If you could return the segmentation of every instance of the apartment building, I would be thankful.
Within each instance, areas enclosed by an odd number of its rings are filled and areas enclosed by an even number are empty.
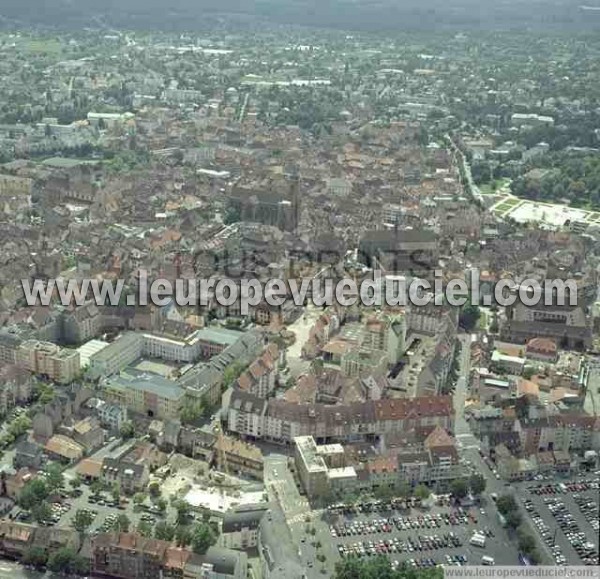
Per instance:
[[[407,323],[405,312],[399,312],[394,314],[379,314],[368,319],[365,325],[365,330],[361,346],[363,349],[385,351],[387,355],[388,363],[392,365],[396,364],[404,353],[406,343]]]
[[[0,364],[17,364],[17,352],[22,341],[19,337],[7,332],[0,332]]]
[[[92,538],[91,551],[91,569],[94,574],[100,574],[125,579],[161,579],[163,565],[167,550],[172,545],[167,542],[142,537],[138,535],[122,533],[118,535],[104,534],[97,535]]]
[[[132,332],[126,332],[120,336],[113,342],[98,352],[92,355],[89,360],[88,375],[93,379],[104,377],[112,376],[131,364],[136,360],[141,357],[143,353],[144,341],[143,334]]]
[[[118,459],[106,457],[102,462],[101,477],[104,482],[108,485],[118,484],[121,491],[127,494],[131,494],[145,489],[149,480],[149,469],[147,465],[143,464],[138,464],[128,461],[122,461]]]
[[[185,391],[175,382],[158,375],[147,373],[133,369],[129,369],[116,376],[112,376],[102,381],[101,386],[108,401],[126,407],[129,411],[160,419],[172,419],[177,418],[184,401]]]
[[[79,353],[74,350],[63,349],[53,343],[34,340],[27,340],[21,343],[17,351],[17,365],[35,374],[46,376],[52,380],[64,384],[72,382],[79,373],[80,369],[80,364]]]
[[[4,416],[18,403],[22,403],[30,400],[32,393],[32,375],[26,370],[13,365],[3,365],[0,361],[0,416]]]
[[[319,454],[317,444],[312,436],[302,436],[294,438],[294,457],[297,470],[300,481],[308,497],[324,496],[328,491],[329,487],[327,474],[328,468],[323,457]]]
[[[219,544],[223,547],[242,551],[257,548],[259,541],[259,535],[260,523],[265,513],[265,508],[260,509],[241,510],[226,512],[223,518],[219,540]]]
[[[248,368],[238,379],[236,384],[239,389],[250,393],[262,398],[266,398],[275,389],[277,374],[279,366],[279,348],[272,342],[265,350]]]
[[[339,442],[363,440],[370,436],[403,431],[415,428],[440,426],[449,432],[453,431],[453,413],[451,396],[427,396],[408,399],[386,399],[335,405],[290,403],[283,399],[272,398],[266,401],[250,394],[233,389],[223,395],[223,405],[228,430],[239,435],[289,444],[297,436],[312,436],[319,440],[326,438]]]
[[[253,445],[234,438],[222,435],[217,439],[215,450],[217,463],[219,470],[233,474],[233,473],[259,480],[263,480],[264,474],[264,461],[261,450]]]
[[[162,579],[166,577],[173,577],[189,579],[247,579],[247,554],[222,547],[210,547],[204,555],[196,555],[187,549],[175,547],[169,542],[144,537],[131,533],[121,533],[119,534],[99,534],[92,538],[90,552],[91,570],[94,575],[114,577],[118,579]]]

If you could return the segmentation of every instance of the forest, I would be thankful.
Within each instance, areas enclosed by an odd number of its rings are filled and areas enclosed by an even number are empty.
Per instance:
[[[591,209],[600,208],[600,154],[583,155],[579,153],[565,154],[561,153],[541,156],[532,163],[529,171],[512,182],[512,192],[517,196],[540,201],[567,201],[571,206]]]

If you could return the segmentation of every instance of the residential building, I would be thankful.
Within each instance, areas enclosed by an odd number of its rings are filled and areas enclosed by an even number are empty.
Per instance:
[[[215,447],[216,459],[219,470],[229,473],[236,474],[256,479],[263,480],[264,472],[264,463],[262,454],[259,448],[248,443],[238,440],[234,438],[222,435],[217,439]]]
[[[503,354],[497,350],[492,353],[491,361],[493,369],[499,370],[516,375],[521,375],[525,367],[526,359],[516,356],[511,356]]]
[[[79,373],[80,369],[79,352],[62,348],[52,343],[33,340],[26,340],[20,344],[17,353],[17,365],[35,374],[39,374],[47,377],[57,382],[65,384],[72,382]]]
[[[71,427],[66,429],[74,441],[83,446],[88,452],[96,449],[103,445],[104,441],[104,431],[101,427],[99,420],[94,417],[87,417],[77,422]]]
[[[84,447],[68,437],[57,433],[48,440],[44,448],[49,457],[65,463],[73,463],[79,461],[83,456],[85,451]]]
[[[132,412],[161,419],[170,419],[177,418],[184,401],[185,391],[175,382],[158,375],[143,372],[133,369],[128,369],[117,376],[109,377],[101,382],[101,387],[105,394],[107,400],[125,407]]]
[[[238,378],[236,385],[239,389],[255,395],[261,398],[265,398],[272,393],[275,388],[276,381],[279,364],[279,348],[272,342],[265,350]]]
[[[554,340],[545,338],[533,338],[527,342],[525,353],[526,358],[544,362],[553,363],[557,361],[558,355],[558,350],[556,342]]]
[[[119,432],[121,428],[128,420],[127,408],[119,404],[103,403],[98,409],[98,417],[102,425],[111,432]]]
[[[149,467],[145,464],[141,464],[130,461],[121,460],[117,458],[105,457],[102,462],[102,467],[101,476],[103,481],[109,485],[117,484],[122,492],[127,494],[131,494],[145,489],[149,481]]]
[[[259,541],[259,534],[260,522],[265,513],[265,508],[230,511],[223,516],[221,528],[221,534],[219,538],[219,544],[224,547],[236,550],[247,550],[257,548]]]
[[[223,395],[223,409],[229,431],[243,436],[290,444],[296,436],[312,436],[319,440],[325,438],[338,442],[363,440],[370,436],[402,431],[423,426],[440,426],[449,432],[453,432],[453,415],[451,396],[426,396],[409,399],[386,399],[334,405],[318,404],[299,404],[276,398],[265,400],[235,389],[231,389]]]
[[[4,416],[18,404],[27,402],[31,399],[32,393],[32,376],[29,371],[12,364],[2,365],[0,364],[0,416]]]
[[[205,555],[197,555],[186,549],[176,548],[169,542],[144,537],[131,533],[122,533],[118,534],[98,534],[91,539],[91,570],[94,575],[110,576],[120,579],[161,579],[170,577],[181,579],[247,579],[248,560],[246,554],[222,547],[210,546]]]
[[[112,376],[131,364],[136,360],[142,356],[144,340],[142,334],[131,332],[126,332],[120,336],[108,346],[91,356],[89,362],[88,374],[91,378],[95,379]]]
[[[329,490],[328,478],[327,477],[328,468],[323,456],[319,454],[317,444],[312,436],[294,437],[295,453],[295,463],[300,481],[308,497],[316,497],[326,495]]]
[[[15,452],[13,459],[13,466],[17,469],[24,468],[24,467],[36,470],[40,469],[43,463],[43,448],[36,443],[25,440],[20,442],[16,445]]]
[[[162,579],[162,571],[167,551],[172,545],[168,542],[147,538],[131,533],[122,533],[117,535],[109,534],[100,534],[91,538],[91,569],[92,573],[124,579]]]

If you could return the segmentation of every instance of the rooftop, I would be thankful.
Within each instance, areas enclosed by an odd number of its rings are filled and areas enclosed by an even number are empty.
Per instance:
[[[125,390],[130,389],[137,390],[154,394],[162,398],[166,398],[172,400],[179,400],[185,395],[185,390],[175,382],[155,374],[151,374],[139,371],[132,368],[127,368],[118,375],[107,379],[103,383],[104,389]]]

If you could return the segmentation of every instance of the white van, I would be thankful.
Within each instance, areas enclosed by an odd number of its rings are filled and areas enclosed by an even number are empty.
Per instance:
[[[495,559],[489,556],[485,555],[482,557],[481,564],[487,566],[491,566],[495,565]]]
[[[474,534],[469,541],[471,545],[483,548],[484,547],[485,547],[486,540],[484,536],[479,534]]]

